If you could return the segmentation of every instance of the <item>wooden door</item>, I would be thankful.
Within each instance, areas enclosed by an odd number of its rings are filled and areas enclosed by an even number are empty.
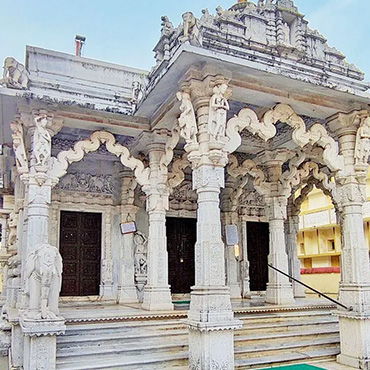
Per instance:
[[[268,265],[269,243],[269,224],[260,222],[247,222],[247,245],[249,265],[250,289],[252,291],[265,291],[267,287],[268,277]]]
[[[191,288],[195,283],[195,270],[194,251],[196,240],[196,219],[174,218],[167,218],[167,238],[168,260],[169,281],[172,293],[190,293]]]
[[[61,296],[82,296],[99,295],[101,255],[101,231],[102,215],[98,213],[72,212],[62,211],[60,225],[60,250],[63,260],[62,289]]]

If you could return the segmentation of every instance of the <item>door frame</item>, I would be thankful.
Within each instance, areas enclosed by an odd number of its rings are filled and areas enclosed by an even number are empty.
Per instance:
[[[92,194],[80,193],[68,193],[64,192],[60,193],[57,190],[52,196],[52,200],[50,208],[49,225],[49,236],[50,244],[56,246],[59,251],[60,245],[60,230],[61,212],[65,211],[87,213],[99,213],[102,215],[101,226],[101,250],[100,287],[98,296],[80,297],[74,297],[68,296],[59,298],[61,302],[86,302],[106,300],[111,300],[114,292],[113,269],[108,267],[113,265],[112,236],[113,211],[115,206],[110,205],[113,203],[111,197],[99,194],[91,198]],[[92,198],[96,203],[90,205]],[[77,194],[74,198],[72,194]]]

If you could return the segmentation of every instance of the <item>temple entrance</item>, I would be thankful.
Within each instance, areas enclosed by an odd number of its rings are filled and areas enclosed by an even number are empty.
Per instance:
[[[101,255],[101,233],[102,215],[98,213],[72,212],[62,211],[60,225],[60,250],[63,260],[63,267],[61,296],[84,296],[99,295]]]
[[[247,222],[247,243],[249,266],[250,288],[251,291],[266,291],[268,280],[268,265],[269,243],[269,224],[260,222]]]
[[[171,285],[171,292],[174,294],[183,294],[190,293],[190,289],[195,283],[195,271],[194,252],[196,240],[196,219],[176,218],[167,218],[167,239],[169,284]]]

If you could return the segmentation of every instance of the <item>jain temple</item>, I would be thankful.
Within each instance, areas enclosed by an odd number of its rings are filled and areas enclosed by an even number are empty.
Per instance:
[[[0,161],[0,195],[2,290],[1,296],[0,353],[7,358],[11,370],[164,369],[219,370],[261,368],[295,363],[318,364],[329,361],[357,369],[370,369],[370,281],[369,250],[363,226],[363,208],[367,201],[366,190],[370,151],[370,88],[362,72],[310,25],[291,0],[260,0],[256,3],[242,0],[228,9],[194,9],[182,15],[182,23],[176,27],[166,15],[162,17],[161,36],[154,48],[155,62],[150,72],[80,56],[84,37],[76,37],[76,56],[27,45],[25,62],[6,57],[0,89],[1,152]],[[339,295],[319,298],[301,283],[301,269],[297,247],[301,205],[313,188],[322,190],[334,204],[332,215],[342,232]]]

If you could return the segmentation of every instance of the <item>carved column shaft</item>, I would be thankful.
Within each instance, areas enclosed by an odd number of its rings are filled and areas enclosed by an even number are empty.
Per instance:
[[[361,137],[357,135],[363,112],[353,112],[349,114],[340,113],[329,120],[329,124],[339,137],[340,153],[344,158],[345,169],[336,175],[336,180],[342,232],[341,279],[339,296],[342,303],[354,309],[350,312],[339,307],[338,311],[340,328],[341,348],[341,353],[338,357],[339,363],[359,369],[370,369],[370,284],[369,251],[365,243],[363,220],[363,206],[366,200],[366,174],[368,166],[360,166],[359,172],[356,166],[356,145],[362,146]]]
[[[286,217],[286,202],[285,198],[272,197],[265,200],[267,201],[269,217],[270,240],[269,244],[270,248],[268,259],[269,264],[286,273],[288,272],[288,257],[286,251],[285,235],[284,226],[284,221]],[[289,304],[294,303],[294,299],[292,285],[287,277],[280,273],[270,268],[269,269],[269,281],[267,285],[266,302],[274,304]]]
[[[225,245],[226,251],[226,278],[227,284],[230,290],[230,294],[231,298],[241,298],[241,290],[238,277],[238,262],[235,255],[235,246]],[[224,212],[223,217],[224,222],[223,223],[224,226],[229,225],[238,225],[238,216],[235,210],[234,212]],[[239,247],[241,243],[239,240]]]
[[[119,303],[134,303],[138,301],[135,284],[134,257],[134,252],[135,248],[134,243],[134,233],[123,235],[123,244],[121,252],[121,269],[119,287],[119,298],[118,296]],[[136,220],[136,215],[138,208],[134,206],[126,206],[128,205],[122,207],[121,218],[121,222],[123,223]]]
[[[27,237],[27,254],[34,251],[40,244],[47,243],[48,239],[48,229],[49,207],[51,199],[51,185],[45,185],[40,186],[32,181],[28,186],[28,214]]]
[[[197,227],[197,242],[195,248],[196,284],[191,293],[191,302],[189,314],[189,353],[190,369],[206,369],[221,368],[227,370],[234,369],[233,346],[233,331],[239,324],[233,317],[229,289],[225,286],[224,247],[221,237],[221,226],[219,202],[220,188],[224,186],[224,168],[207,165],[203,165],[193,170],[193,186],[197,190],[198,198]],[[221,326],[224,331],[218,331]]]
[[[370,280],[369,257],[369,251],[366,245],[363,224],[363,208],[364,198],[360,195],[365,193],[365,185],[351,184],[348,184],[338,187],[347,199],[342,205],[342,213],[341,211],[342,223],[343,242],[342,251],[342,267],[341,298],[346,305],[354,307],[356,311],[370,313]],[[362,287],[364,289],[361,294]],[[353,294],[355,290],[357,293]]]
[[[286,224],[286,241],[288,258],[289,266],[289,274],[297,280],[301,281],[301,266],[299,258],[298,260],[297,243],[297,238],[299,230],[299,215],[289,215]],[[293,280],[292,285],[293,283],[294,298],[303,298],[306,296],[304,287]]]
[[[143,308],[149,310],[173,310],[170,288],[168,284],[168,260],[166,230],[166,211],[168,210],[169,198],[169,190],[161,177],[160,166],[160,160],[163,154],[163,150],[154,149],[150,151],[151,185],[142,187],[147,196],[147,210],[149,218],[148,250],[147,254],[148,276],[147,284],[144,289]]]

